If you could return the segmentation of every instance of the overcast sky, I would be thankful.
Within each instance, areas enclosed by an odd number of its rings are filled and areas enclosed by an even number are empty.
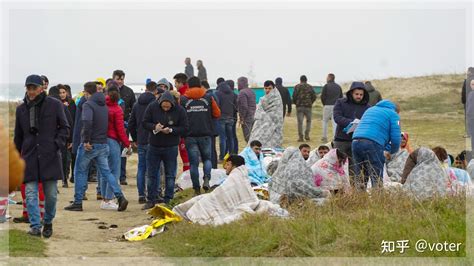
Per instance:
[[[184,57],[191,57],[194,66],[197,59],[202,59],[207,69],[209,80],[213,83],[219,77],[236,79],[240,76],[247,76],[252,66],[257,83],[280,76],[287,82],[296,82],[301,74],[306,74],[311,82],[324,81],[327,73],[333,72],[340,81],[382,78],[390,76],[411,76],[438,73],[463,73],[466,66],[466,11],[462,9],[448,9],[434,8],[428,3],[424,8],[388,8],[382,5],[364,9],[339,4],[338,8],[314,7],[310,8],[287,1],[288,8],[263,9],[262,5],[251,8],[230,8],[222,4],[222,9],[215,5],[207,9],[195,4],[183,5],[178,9],[171,4],[164,5],[160,3],[149,4],[147,8],[138,8],[131,3],[108,9],[91,5],[86,9],[79,10],[79,5],[62,8],[59,3],[43,4],[40,9],[27,6],[8,10],[7,38],[2,38],[3,43],[7,42],[9,83],[22,83],[27,75],[33,73],[46,74],[52,83],[80,83],[100,77],[109,77],[114,69],[123,69],[126,73],[126,83],[142,83],[149,77],[156,80],[162,77],[171,79],[175,73],[184,71]]]

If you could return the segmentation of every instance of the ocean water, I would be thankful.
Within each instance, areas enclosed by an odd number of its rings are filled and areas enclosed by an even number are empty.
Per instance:
[[[0,88],[0,101],[19,101],[23,99],[25,94],[25,89],[24,84],[9,84],[7,85],[2,85]],[[133,89],[133,90],[137,95],[145,91],[145,84],[138,84],[125,84],[128,86]],[[81,92],[83,88],[83,84],[75,83],[70,83],[71,88],[73,97],[74,97]],[[256,95],[257,101],[258,102],[260,98],[264,96],[264,92],[263,87],[253,88]],[[322,86],[313,86],[316,93],[318,94],[321,92]],[[294,88],[291,86],[286,87],[289,89],[290,94],[292,96]],[[238,90],[234,91],[238,94]]]
[[[0,101],[17,101],[23,99],[25,94],[25,88],[24,84],[16,83],[9,84],[4,84],[0,85]],[[84,84],[76,83],[62,83],[64,84],[68,84],[71,88],[72,93],[73,97],[79,94],[83,89]],[[133,89],[135,93],[139,93],[144,92],[145,84],[125,84]],[[53,84],[49,87],[54,86]]]

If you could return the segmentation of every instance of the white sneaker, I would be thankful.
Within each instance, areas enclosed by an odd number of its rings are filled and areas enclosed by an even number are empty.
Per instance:
[[[100,205],[100,208],[104,210],[115,210],[115,212],[118,208],[118,205],[113,201],[107,201],[109,202],[103,201],[102,201]]]

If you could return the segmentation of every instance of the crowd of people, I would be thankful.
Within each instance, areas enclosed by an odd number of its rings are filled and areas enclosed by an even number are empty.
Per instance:
[[[446,152],[441,146],[433,151],[424,147],[412,151],[408,143],[408,134],[400,132],[400,106],[389,100],[384,100],[370,82],[353,82],[344,97],[341,87],[335,81],[335,75],[330,73],[321,92],[323,131],[322,143],[329,142],[328,123],[332,120],[334,137],[330,142],[313,149],[305,142],[298,148],[289,147],[283,150],[283,118],[292,114],[292,103],[296,106],[299,142],[310,141],[313,107],[317,97],[306,76],[302,75],[292,94],[283,84],[282,78],[264,81],[265,94],[257,103],[255,92],[250,88],[247,77],[237,78],[237,94],[234,81],[218,78],[216,89],[211,89],[207,77],[207,72],[201,60],[197,61],[198,73],[196,77],[190,58],[185,58],[185,72],[173,76],[174,84],[163,78],[158,81],[147,80],[145,91],[136,98],[134,91],[125,85],[125,73],[121,70],[113,71],[111,78],[86,82],[81,93],[74,99],[69,86],[61,83],[48,89],[49,81],[46,76],[30,75],[25,79],[26,95],[16,111],[14,143],[26,164],[22,192],[24,213],[13,221],[30,223],[29,235],[49,237],[53,234],[52,223],[56,213],[57,181],[61,179],[63,187],[69,187],[68,182],[74,183],[74,197],[70,205],[63,208],[67,211],[82,211],[89,181],[97,179],[96,196],[102,210],[125,211],[129,203],[120,187],[127,184],[126,174],[127,156],[134,149],[138,151],[137,184],[138,201],[145,211],[160,203],[168,204],[174,197],[179,153],[184,171],[189,171],[195,196],[210,191],[211,169],[225,162],[228,176],[234,172],[232,182],[240,182],[243,175],[249,187],[268,189],[270,201],[278,205],[283,199],[298,197],[321,198],[334,194],[381,188],[388,184],[397,183],[418,195],[432,196],[435,192],[445,196],[457,187],[470,186],[471,180],[464,170],[452,167]],[[274,160],[269,165],[265,159],[264,149],[282,150],[282,157]],[[241,128],[247,147],[239,149],[237,134],[238,123]],[[456,163],[467,169],[467,154],[456,156]],[[177,209],[182,213],[189,212],[189,207]],[[202,180],[199,171],[201,161],[203,170]],[[211,202],[217,199],[199,197]],[[248,200],[258,205],[253,196]],[[277,210],[273,204],[265,207]],[[226,186],[226,190],[232,190],[232,186]],[[425,186],[432,181],[434,186]]]

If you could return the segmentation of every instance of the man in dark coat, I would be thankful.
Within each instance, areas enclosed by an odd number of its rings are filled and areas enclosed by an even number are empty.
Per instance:
[[[366,81],[365,84],[366,89],[369,95],[369,104],[370,106],[374,106],[379,102],[383,100],[383,99],[380,92],[374,87],[370,81]]]
[[[188,130],[188,125],[186,113],[184,108],[176,104],[174,98],[170,92],[165,92],[158,101],[154,101],[146,108],[142,123],[143,128],[149,132],[149,143],[147,155],[147,201],[142,210],[153,208],[159,200],[156,187],[161,188],[160,184],[159,169],[162,161],[163,162],[165,175],[165,188],[164,203],[168,204],[172,200],[174,196],[177,162],[178,150],[178,146],[180,142],[181,136],[185,135]]]
[[[322,140],[321,138],[322,143],[327,143],[328,139],[327,138],[328,124],[331,119],[333,128],[333,134],[335,134],[337,125],[334,121],[333,116],[333,112],[335,103],[338,99],[343,97],[342,89],[339,84],[335,83],[335,76],[332,72],[327,75],[327,84],[324,85],[321,92],[321,100],[323,107],[322,136]]]
[[[137,187],[139,198],[139,203],[142,204],[146,203],[146,198],[145,191],[147,166],[146,161],[149,142],[149,132],[144,128],[142,123],[145,111],[150,104],[157,100],[158,88],[158,84],[152,81],[146,85],[146,91],[139,96],[138,101],[133,107],[129,122],[129,130],[134,144],[137,148],[138,154],[137,177]]]
[[[240,77],[237,82],[238,86],[239,94],[237,99],[239,118],[240,116],[240,122],[242,129],[245,141],[248,142],[253,125],[254,121],[254,117],[256,110],[256,95],[254,91],[249,88],[248,79],[245,77]]]
[[[235,117],[237,106],[237,98],[233,91],[229,85],[229,81],[218,84],[216,93],[218,105],[221,111],[221,116],[219,120],[220,131],[219,129],[220,151],[219,160],[223,161],[225,156],[227,152],[230,154],[235,154],[238,152],[235,148],[233,128],[235,121]]]
[[[34,236],[43,236],[48,238],[53,234],[52,223],[56,213],[57,191],[57,181],[63,178],[61,151],[66,144],[69,133],[69,125],[65,114],[63,104],[58,100],[45,95],[42,78],[38,75],[31,75],[27,77],[25,84],[26,88],[26,94],[22,104],[17,107],[14,137],[15,144],[26,164],[24,182],[26,186],[26,202],[29,218],[31,230],[27,233]],[[40,219],[40,212],[38,198],[38,184],[41,180],[45,197],[45,210],[43,231],[41,231],[42,225]]]
[[[344,130],[348,125],[356,119],[361,119],[366,110],[370,107],[369,103],[369,95],[365,88],[364,82],[353,82],[345,98],[341,98],[336,101],[333,112],[334,121],[336,122],[337,126],[334,141],[334,147],[347,154],[349,159],[350,175],[353,178],[355,170],[352,157],[352,133],[347,134]]]
[[[290,116],[292,109],[292,101],[291,96],[287,88],[283,86],[283,82],[281,77],[277,77],[275,81],[276,88],[277,88],[281,96],[283,103],[283,117],[288,116]]]

